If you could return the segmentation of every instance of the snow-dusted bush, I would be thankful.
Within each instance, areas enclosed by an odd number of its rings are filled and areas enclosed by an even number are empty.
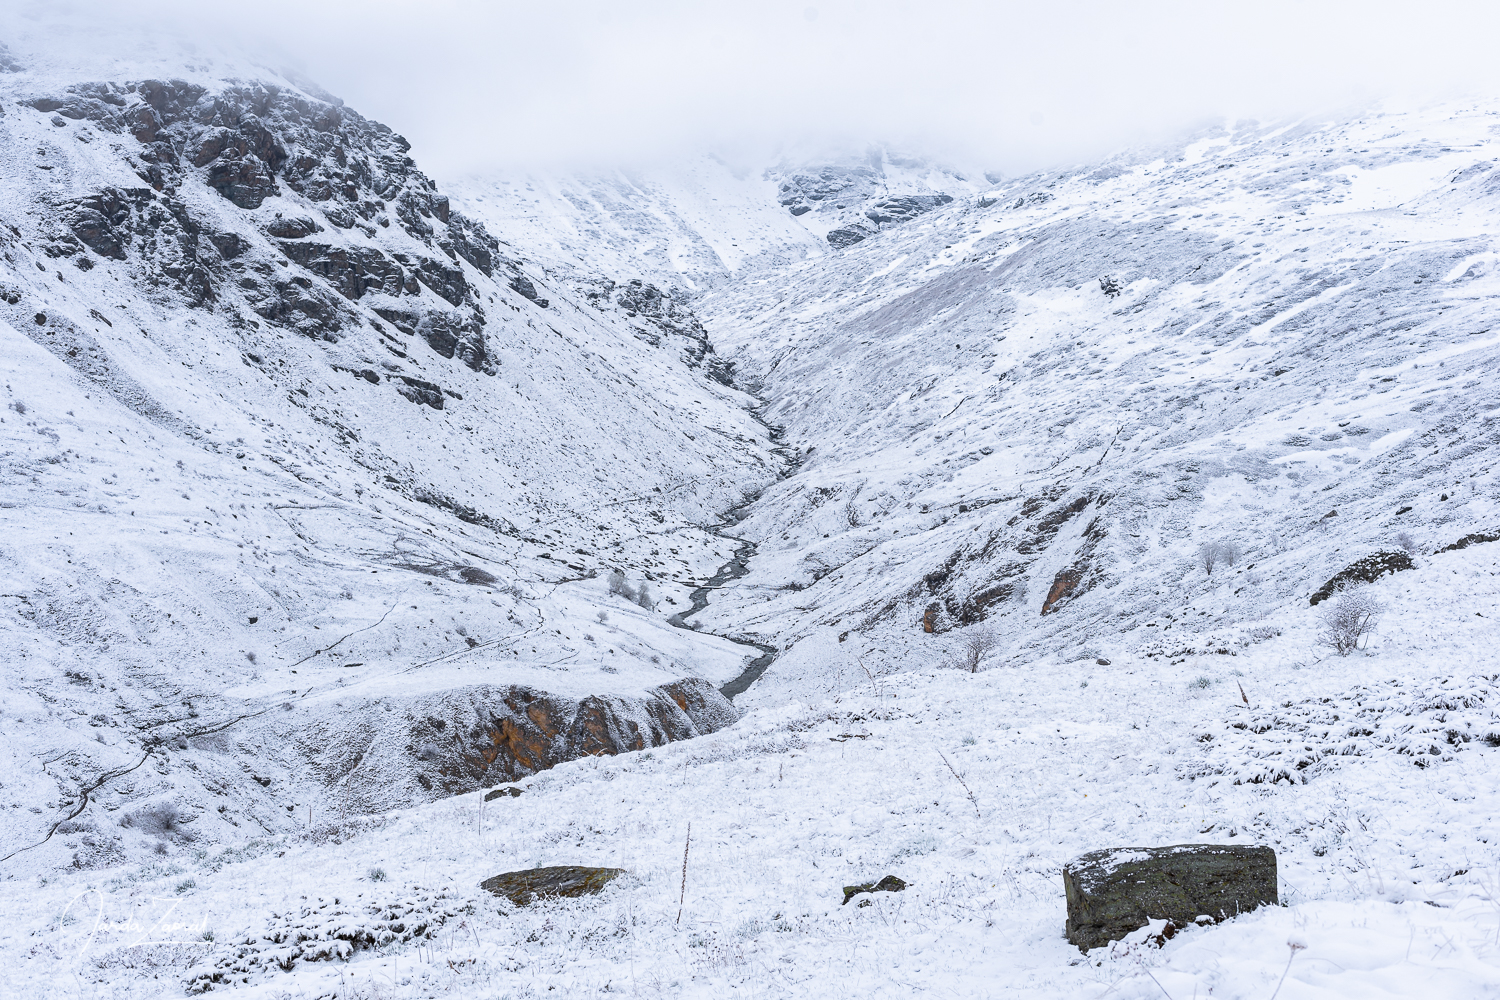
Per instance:
[[[192,821],[172,802],[161,802],[146,806],[120,819],[120,826],[137,830],[165,841],[186,841],[194,839],[194,835],[186,825]]]
[[[608,591],[611,595],[623,597],[627,600],[635,601],[638,593],[629,583],[624,573],[618,569],[613,569],[609,574],[607,578]]]
[[[304,905],[298,913],[275,914],[266,930],[216,948],[186,983],[188,994],[205,993],[220,985],[242,986],[268,972],[292,970],[299,962],[344,961],[357,951],[429,939],[452,917],[473,912],[473,904],[457,897],[451,888],[432,892],[413,888],[381,899],[317,900]]]
[[[1403,531],[1395,535],[1393,541],[1398,548],[1410,555],[1416,555],[1419,547],[1416,541],[1409,532]]]
[[[635,599],[637,604],[643,608],[650,609],[654,607],[655,603],[647,584],[643,582],[638,591]]]
[[[962,641],[960,667],[970,673],[977,673],[979,664],[985,654],[998,644],[998,638],[993,629],[984,625],[977,625],[969,628],[965,633]]]
[[[1343,657],[1364,646],[1385,608],[1365,585],[1354,585],[1338,591],[1334,604],[1322,613],[1322,628],[1317,637],[1318,643],[1332,648]]]
[[[1212,576],[1215,568],[1220,565],[1233,566],[1239,557],[1240,551],[1237,542],[1231,539],[1220,539],[1200,544],[1198,551],[1198,562],[1208,576]]]
[[[1223,723],[1192,735],[1193,759],[1183,768],[1187,777],[1225,779],[1235,784],[1303,783],[1348,759],[1393,754],[1423,768],[1453,760],[1460,752],[1500,747],[1500,675],[1385,682],[1358,686],[1336,697],[1315,697],[1247,710],[1235,709]]]

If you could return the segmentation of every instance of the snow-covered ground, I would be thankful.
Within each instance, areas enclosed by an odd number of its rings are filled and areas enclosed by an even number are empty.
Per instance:
[[[1500,733],[1496,681],[1469,679],[1487,657],[1488,635],[1467,626],[1475,608],[1500,604],[1500,555],[1478,549],[1449,554],[1413,572],[1409,592],[1388,583],[1381,595],[1404,603],[1369,656],[1320,655],[1304,633],[1177,660],[1123,654],[1107,665],[1049,659],[972,674],[928,668],[866,680],[833,698],[758,710],[727,731],[643,753],[568,763],[523,782],[519,798],[460,797],[358,823],[322,825],[234,849],[189,841],[152,865],[5,882],[7,980],[21,996],[153,996],[222,973],[217,990],[262,997],[845,996],[1225,997],[1264,1000],[1286,971],[1281,997],[1479,997],[1500,989],[1500,859],[1494,842],[1496,749],[1479,739],[1425,759],[1375,737],[1295,734],[1328,753],[1299,781],[1237,784],[1217,771],[1245,760],[1208,735],[1283,705],[1320,705],[1363,687],[1405,686],[1387,705],[1385,724],[1408,727],[1441,678],[1454,677],[1480,698],[1465,715]],[[1217,926],[1185,930],[1160,949],[1127,944],[1082,955],[1064,940],[1060,865],[1098,845],[1265,843],[1277,849],[1283,903]],[[626,868],[602,896],[514,908],[477,888],[494,873],[556,863]],[[431,934],[356,951],[347,961],[274,960],[394,926],[375,912],[409,903],[436,921]],[[842,888],[893,874],[910,883],[905,892],[843,898]],[[1426,636],[1444,635],[1440,658]]]
[[[1500,605],[1495,146],[1500,113],[1483,103],[1205,130],[1172,147],[997,184],[890,152],[739,168],[711,158],[633,175],[470,179],[440,190],[405,156],[404,141],[306,84],[255,65],[157,51],[70,63],[23,31],[0,60],[0,671],[0,984],[16,996],[174,996],[192,988],[268,997],[601,996],[1473,997],[1500,993],[1500,858],[1494,842],[1500,702],[1492,651]],[[1283,904],[1149,946],[1141,939],[1083,955],[1064,940],[1060,866],[1085,850],[1190,842],[1267,844],[1278,850]],[[522,794],[484,802],[486,737],[527,748],[517,729],[595,696],[650,700],[679,678],[720,686],[756,651],[725,637],[751,638],[781,651],[727,728],[646,750],[567,761],[514,782]],[[1376,551],[1413,562],[1369,588],[1386,609],[1366,646],[1343,658],[1320,643],[1319,586]],[[478,887],[497,872],[568,863],[626,869],[601,896],[514,909]],[[747,575],[712,591],[695,633],[668,624],[743,543],[756,543]],[[889,874],[910,887],[842,903],[842,888]],[[1236,549],[1209,571],[1198,553],[1213,542]],[[954,668],[981,633],[977,673]]]

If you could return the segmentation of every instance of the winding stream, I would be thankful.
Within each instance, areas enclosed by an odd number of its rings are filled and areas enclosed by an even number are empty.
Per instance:
[[[697,627],[687,623],[686,619],[695,615],[708,606],[710,593],[749,573],[749,562],[757,548],[755,543],[740,536],[726,533],[725,529],[735,527],[748,516],[748,509],[758,498],[757,494],[727,512],[726,519],[711,529],[717,535],[740,543],[728,562],[721,566],[716,574],[690,593],[690,609],[668,617],[668,623],[677,627],[698,631]],[[720,688],[720,692],[730,700],[747,689],[760,677],[776,658],[777,650],[775,646],[727,636],[720,636],[738,644],[755,648],[761,654],[752,658],[743,671]]]

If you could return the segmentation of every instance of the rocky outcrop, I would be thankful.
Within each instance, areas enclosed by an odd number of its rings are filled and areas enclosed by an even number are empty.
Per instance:
[[[1069,941],[1084,951],[1119,940],[1153,920],[1166,920],[1178,928],[1190,926],[1204,918],[1213,923],[1278,901],[1277,858],[1270,847],[1214,845],[1182,845],[1159,848],[1121,848],[1091,852],[1074,859],[1062,868],[1068,913],[1065,932]]]
[[[299,725],[284,737],[299,745],[323,781],[353,808],[383,810],[513,782],[568,760],[641,750],[718,731],[738,720],[738,712],[710,683],[698,678],[686,678],[653,688],[641,696],[605,695],[573,699],[522,686],[474,686],[395,703],[367,704],[339,711],[339,716]]]
[[[630,320],[638,338],[654,346],[672,343],[680,346],[688,367],[702,367],[709,376],[724,384],[732,384],[732,363],[722,361],[716,354],[704,327],[681,293],[666,291],[636,278],[619,285],[607,279],[585,287],[584,294],[591,304],[602,311],[613,308],[619,310]]]
[[[1316,606],[1343,588],[1361,583],[1370,583],[1384,575],[1415,568],[1410,556],[1405,551],[1393,550],[1377,552],[1354,562],[1326,581],[1310,598],[1310,605]]]
[[[843,887],[844,897],[841,905],[846,905],[855,895],[878,892],[897,892],[904,891],[908,884],[904,880],[892,875],[888,875],[876,882],[866,883]],[[860,905],[866,905],[867,901],[862,901]]]
[[[552,866],[499,874],[480,883],[481,889],[506,898],[515,906],[524,906],[539,898],[576,898],[600,893],[610,881],[625,873],[623,869],[579,866]]]
[[[953,198],[945,193],[934,195],[916,195],[882,198],[863,213],[867,218],[879,225],[887,225],[904,223],[938,207],[952,202]]]
[[[368,120],[330,99],[267,83],[230,84],[216,90],[180,81],[147,80],[128,83],[90,83],[28,100],[29,107],[61,120],[84,120],[134,141],[120,148],[144,185],[139,188],[110,187],[58,205],[57,224],[46,251],[88,269],[100,258],[134,262],[160,287],[174,289],[190,306],[234,311],[323,340],[336,340],[343,329],[362,323],[360,312],[340,303],[362,303],[372,293],[401,301],[382,310],[402,316],[409,333],[421,327],[436,351],[489,375],[497,371],[483,334],[485,315],[463,267],[469,266],[488,276],[503,262],[499,242],[475,222],[457,214],[407,155],[409,144],[385,126]],[[240,227],[198,209],[189,210],[182,191],[195,183],[213,190],[271,240],[265,245],[246,239]],[[515,264],[511,286],[530,301],[545,304]],[[381,238],[393,226],[405,231],[399,250]],[[306,207],[287,210],[288,199]],[[339,232],[356,230],[352,241]]]
[[[1478,532],[1465,535],[1453,543],[1437,550],[1436,554],[1465,549],[1472,545],[1500,541],[1500,531],[1493,531],[1489,532]]]

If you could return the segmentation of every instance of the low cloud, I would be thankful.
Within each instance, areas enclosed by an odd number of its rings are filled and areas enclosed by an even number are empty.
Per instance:
[[[269,65],[293,68],[409,137],[423,165],[442,177],[485,170],[636,165],[711,148],[758,156],[781,147],[885,141],[1010,173],[1088,158],[1131,143],[1162,138],[1212,119],[1315,113],[1388,99],[1420,101],[1468,93],[1494,94],[1500,66],[1488,50],[1500,24],[1500,10],[1470,3],[1394,4],[1273,0],[1256,4],[1058,2],[1050,4],[818,0],[739,2],[493,2],[489,0],[269,0],[249,8],[166,0],[83,3],[53,1],[6,15],[13,23],[62,25],[58,45],[127,48],[143,35],[202,54],[235,49]]]

